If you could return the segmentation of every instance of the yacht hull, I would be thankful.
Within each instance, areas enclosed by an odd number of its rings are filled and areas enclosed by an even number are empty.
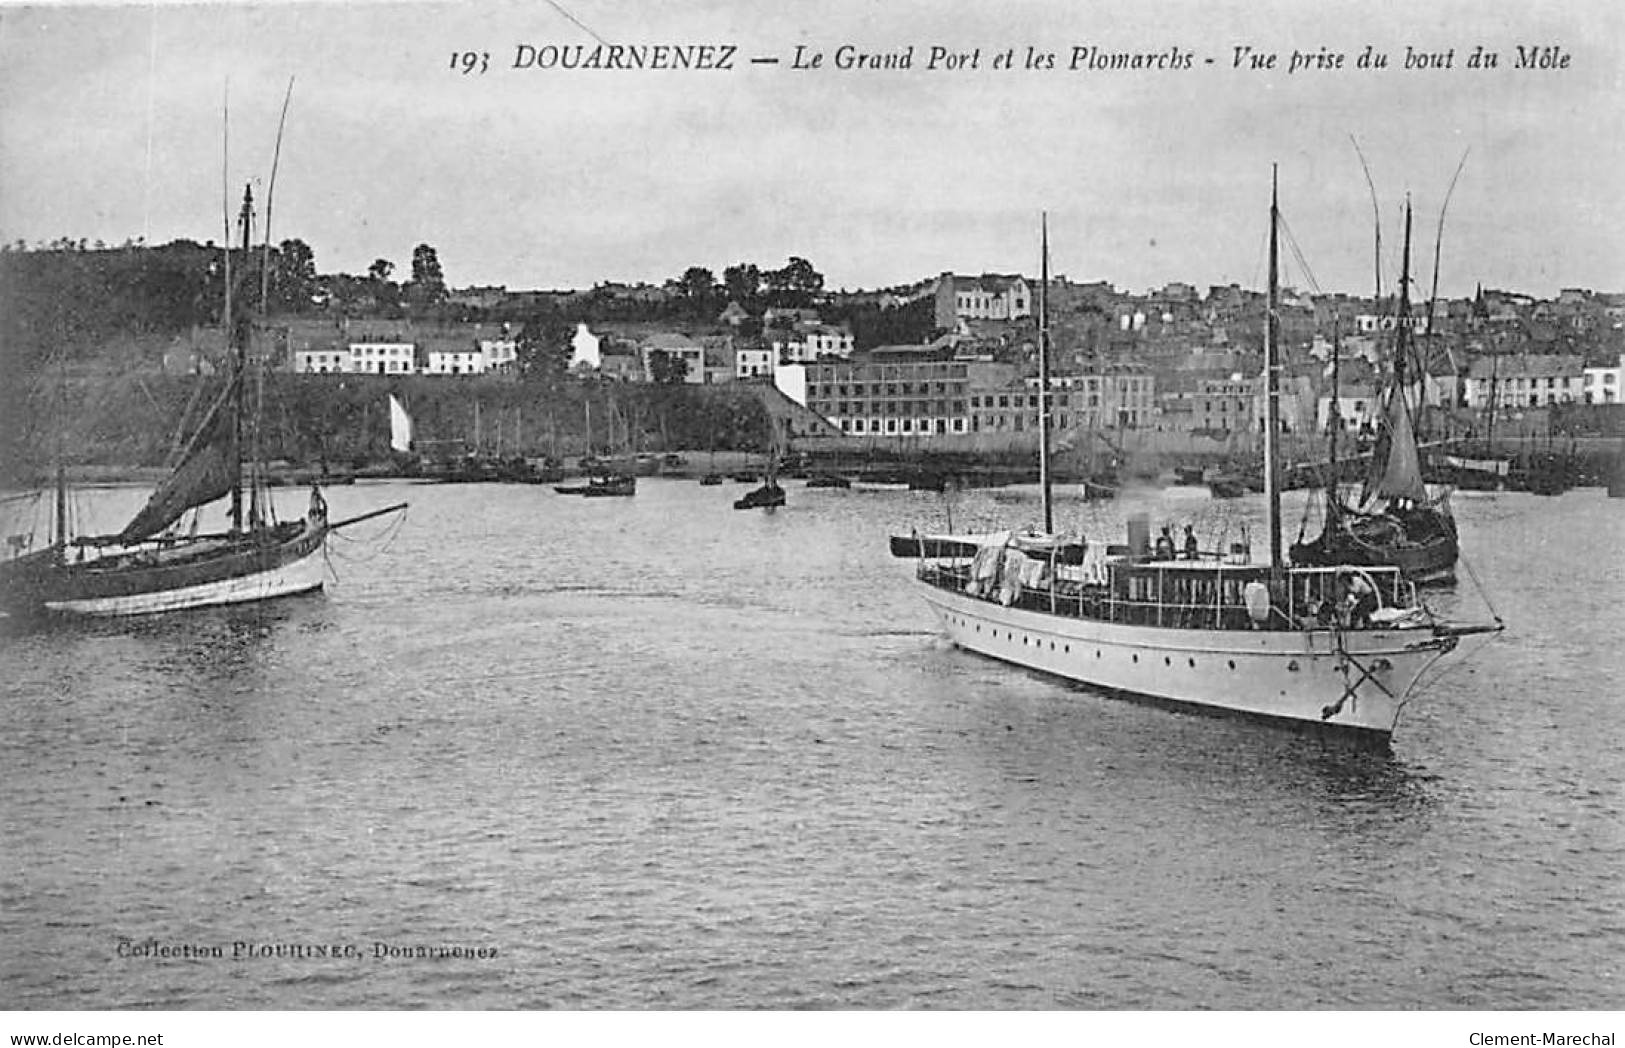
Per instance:
[[[1456,646],[1457,639],[1425,629],[1356,630],[1194,630],[1107,622],[1009,607],[921,582],[926,599],[950,640],[965,650],[1104,689],[1213,710],[1261,717],[1303,728],[1334,729],[1384,743],[1394,730],[1408,696],[1427,667]]]

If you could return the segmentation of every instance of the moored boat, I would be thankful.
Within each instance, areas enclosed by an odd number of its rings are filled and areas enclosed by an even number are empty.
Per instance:
[[[1392,358],[1391,380],[1368,475],[1359,505],[1352,505],[1343,498],[1336,481],[1335,450],[1322,501],[1324,516],[1319,536],[1293,544],[1290,555],[1293,565],[1312,566],[1355,565],[1367,567],[1396,566],[1408,581],[1425,584],[1454,582],[1459,551],[1457,530],[1447,490],[1430,493],[1423,478],[1412,407],[1408,402],[1405,377],[1410,348],[1409,268],[1411,215],[1407,206],[1404,250]]]
[[[733,508],[737,510],[780,507],[786,504],[785,490],[779,484],[770,480],[734,501]]]
[[[559,494],[589,497],[623,497],[636,495],[637,478],[630,474],[606,474],[587,478],[585,483],[577,484],[555,485],[554,490]]]

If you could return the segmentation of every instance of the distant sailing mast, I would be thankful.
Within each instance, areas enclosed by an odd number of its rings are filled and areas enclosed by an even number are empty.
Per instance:
[[[1278,273],[1279,256],[1278,247],[1279,208],[1278,203],[1278,167],[1272,164],[1272,194],[1271,199],[1265,337],[1265,404],[1264,477],[1268,508],[1268,523],[1270,543],[1270,565],[1272,574],[1279,574],[1284,567],[1280,528],[1281,504],[1277,445],[1279,424]]]
[[[1049,345],[1047,294],[1049,283],[1049,253],[1047,235],[1047,211],[1041,214],[1041,280],[1039,292],[1038,353],[1039,361],[1039,383],[1038,404],[1039,426],[1039,464],[1043,514],[1043,529],[1046,534],[1053,533],[1052,484],[1050,468]]]

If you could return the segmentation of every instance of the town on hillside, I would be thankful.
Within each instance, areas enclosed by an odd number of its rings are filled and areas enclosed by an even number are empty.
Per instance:
[[[581,291],[445,286],[433,247],[419,245],[410,282],[393,283],[390,263],[380,259],[366,277],[320,276],[301,241],[285,241],[272,259],[258,342],[271,368],[316,381],[355,378],[522,381],[544,374],[558,381],[717,387],[741,384],[770,387],[798,409],[796,436],[920,451],[991,453],[1031,447],[1037,437],[1037,311],[1047,310],[1051,341],[1052,427],[1062,451],[1245,454],[1253,452],[1262,424],[1264,292],[1230,285],[1201,289],[1178,281],[1141,294],[1056,276],[1045,289],[1029,274],[939,274],[905,286],[869,291],[830,291],[809,261],[795,257],[777,271],[744,264],[727,268],[721,280],[698,266],[661,285],[606,283]],[[1394,325],[1410,325],[1421,371],[1407,378],[1418,399],[1435,409],[1432,437],[1549,437],[1554,431],[1619,434],[1620,392],[1625,380],[1625,294],[1566,288],[1551,300],[1482,287],[1470,298],[1412,302],[1403,320],[1393,296],[1282,293],[1278,321],[1285,357],[1280,386],[1282,430],[1308,440],[1324,437],[1333,418],[1355,443],[1375,433]],[[108,320],[105,342],[127,347],[116,365],[178,375],[216,369],[226,339],[211,323],[212,249],[195,245],[97,250],[58,246],[0,253],[17,308],[8,311],[12,349],[60,320],[29,294],[49,291],[48,275],[95,256],[126,257],[123,269],[104,267],[103,287],[125,280],[123,315]],[[204,284],[178,297],[160,261]],[[179,302],[166,317],[139,316],[157,301]]]

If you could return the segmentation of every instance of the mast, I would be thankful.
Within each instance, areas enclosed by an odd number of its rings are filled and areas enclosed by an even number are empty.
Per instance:
[[[55,477],[55,534],[54,545],[58,552],[58,557],[65,557],[67,542],[67,505],[65,468],[59,456],[56,464]]]
[[[1396,336],[1393,366],[1394,374],[1394,395],[1403,398],[1405,410],[1409,413],[1409,403],[1405,393],[1409,357],[1414,351],[1410,328],[1409,266],[1411,245],[1412,213],[1408,196],[1406,202],[1402,267],[1396,310]]]
[[[1270,542],[1270,565],[1273,572],[1279,572],[1283,566],[1280,525],[1281,507],[1277,443],[1279,426],[1278,295],[1278,229],[1279,221],[1277,168],[1272,164],[1272,194],[1270,212],[1269,260],[1265,339],[1265,401],[1264,476],[1268,507],[1268,522]]]
[[[1328,487],[1335,492],[1338,484],[1338,439],[1341,427],[1340,398],[1340,316],[1334,315],[1332,350],[1332,397],[1328,415],[1329,425],[1329,478]]]
[[[231,467],[233,480],[231,495],[232,531],[241,532],[243,517],[242,464],[242,436],[243,383],[246,371],[246,350],[241,327],[229,310],[229,278],[226,321],[228,338],[232,349],[233,366],[231,407],[232,415]],[[241,229],[243,255],[246,261],[251,250],[252,190],[250,184],[246,186],[239,217]],[[227,254],[229,267],[230,246],[228,241]]]
[[[57,425],[54,435],[54,457],[55,469],[54,486],[55,532],[54,543],[59,561],[65,561],[68,529],[67,516],[67,486],[64,459],[64,435],[62,425]],[[62,414],[65,399],[66,379],[65,355],[59,351],[56,359],[58,375],[54,397],[59,418]]]
[[[1046,534],[1053,532],[1052,488],[1050,469],[1049,421],[1049,339],[1047,305],[1047,293],[1049,281],[1049,254],[1047,236],[1047,211],[1041,214],[1041,279],[1039,293],[1039,322],[1038,326],[1039,386],[1038,400],[1039,430],[1039,465],[1043,513],[1043,526]]]

